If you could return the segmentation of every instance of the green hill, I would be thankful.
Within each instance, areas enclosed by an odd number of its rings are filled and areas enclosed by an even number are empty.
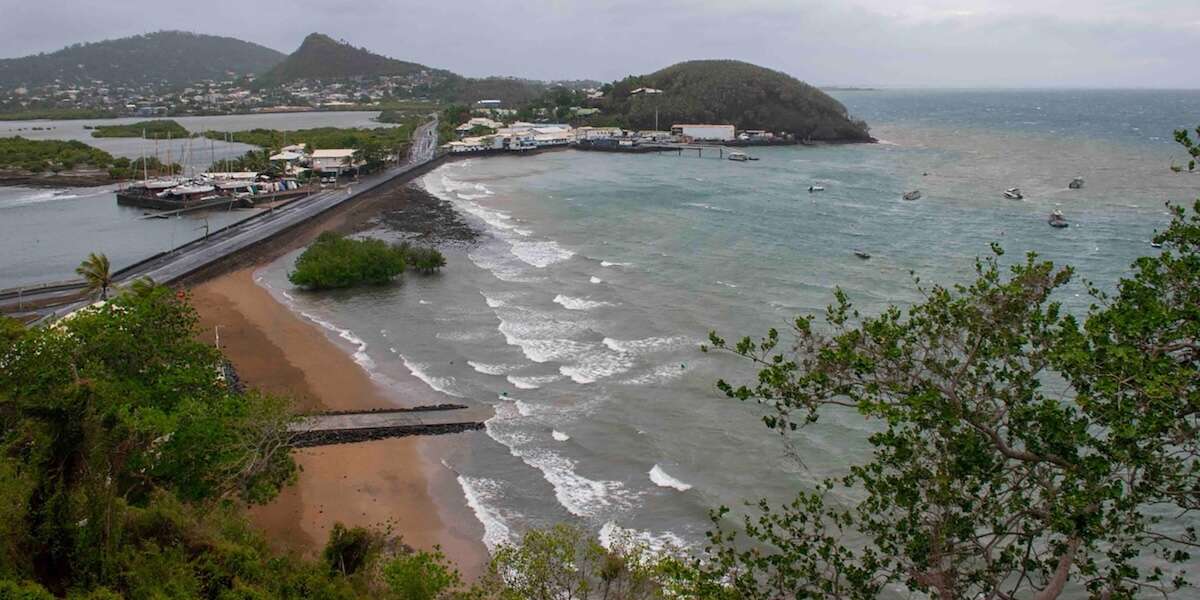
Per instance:
[[[818,89],[787,74],[740,61],[728,60],[699,60],[679,63],[651,74],[627,78],[614,84],[605,97],[604,114],[618,119],[628,127],[651,129],[654,124],[655,109],[658,109],[660,127],[665,128],[674,123],[732,123],[739,129],[763,129],[776,132],[789,132],[800,138],[818,141],[872,141],[866,122],[853,120],[841,103]],[[632,95],[632,91],[641,87],[657,88],[664,93],[656,95]]]
[[[421,64],[397,60],[371,52],[364,48],[357,48],[346,42],[338,41],[324,34],[312,33],[305,38],[299,48],[284,60],[255,80],[256,86],[263,87],[308,79],[330,80],[363,77],[415,75],[425,71],[432,75],[449,76],[449,72],[431,68]]]
[[[283,60],[284,55],[270,48],[236,39],[177,31],[162,31],[143,35],[85,44],[76,44],[55,52],[10,59],[0,59],[0,87],[37,86],[52,83],[56,80],[68,85],[97,79],[113,85],[137,85],[151,83],[182,85],[205,79],[226,79],[234,76],[262,72]]]

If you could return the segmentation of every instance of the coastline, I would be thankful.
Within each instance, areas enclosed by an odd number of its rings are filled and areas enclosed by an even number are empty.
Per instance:
[[[441,464],[442,458],[461,449],[465,433],[434,438],[405,438],[296,450],[294,455],[302,470],[297,481],[268,505],[249,509],[249,516],[277,549],[312,556],[319,554],[334,523],[379,528],[420,550],[440,547],[468,579],[482,573],[489,558],[482,540],[482,526],[476,522],[451,472]],[[220,347],[245,383],[265,392],[295,397],[297,411],[362,410],[424,404],[375,383],[327,331],[301,317],[256,281],[255,271],[326,230],[359,231],[385,217],[384,210],[420,208],[421,192],[400,181],[263,247],[259,252],[189,282],[193,303],[200,317],[201,339],[213,343],[219,334]]]

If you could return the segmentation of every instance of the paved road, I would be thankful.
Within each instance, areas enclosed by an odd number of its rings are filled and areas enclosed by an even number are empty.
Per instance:
[[[324,212],[428,163],[435,157],[437,142],[437,117],[432,121],[421,126],[414,133],[407,162],[378,174],[365,177],[345,188],[326,190],[288,204],[284,207],[256,215],[239,223],[120,273],[117,284],[148,276],[158,283],[170,283],[319,215]],[[19,296],[22,303],[61,304],[39,311],[44,315],[63,314],[77,309],[87,303],[75,299],[83,285],[78,283],[57,283],[42,289],[24,291]],[[0,296],[0,310],[17,306],[17,294],[8,292]]]

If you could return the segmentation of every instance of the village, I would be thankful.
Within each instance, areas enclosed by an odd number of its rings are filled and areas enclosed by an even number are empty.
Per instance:
[[[470,119],[455,128],[457,139],[443,145],[443,150],[451,154],[521,153],[567,147],[586,150],[634,153],[677,150],[707,146],[748,146],[789,145],[798,143],[792,134],[778,134],[762,130],[737,130],[733,124],[673,124],[669,130],[631,130],[610,126],[574,126],[562,123],[535,123],[519,121],[505,123],[498,119],[513,115],[511,111],[497,108],[498,102],[492,99],[477,102]]]

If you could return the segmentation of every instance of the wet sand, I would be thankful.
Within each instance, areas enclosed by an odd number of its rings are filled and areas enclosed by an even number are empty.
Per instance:
[[[480,572],[488,557],[481,540],[482,527],[474,520],[451,474],[438,460],[456,444],[455,435],[436,439],[406,438],[297,450],[295,456],[302,470],[297,482],[267,506],[251,508],[250,515],[279,549],[318,556],[334,523],[388,529],[411,546],[425,550],[439,545],[468,577]],[[211,343],[219,337],[220,347],[247,386],[295,398],[297,411],[356,410],[413,405],[394,391],[381,387],[323,330],[293,313],[253,280],[255,265],[271,259],[324,228],[354,228],[357,220],[339,214],[294,239],[237,265],[237,269],[196,283],[189,288],[200,318],[201,338]]]

